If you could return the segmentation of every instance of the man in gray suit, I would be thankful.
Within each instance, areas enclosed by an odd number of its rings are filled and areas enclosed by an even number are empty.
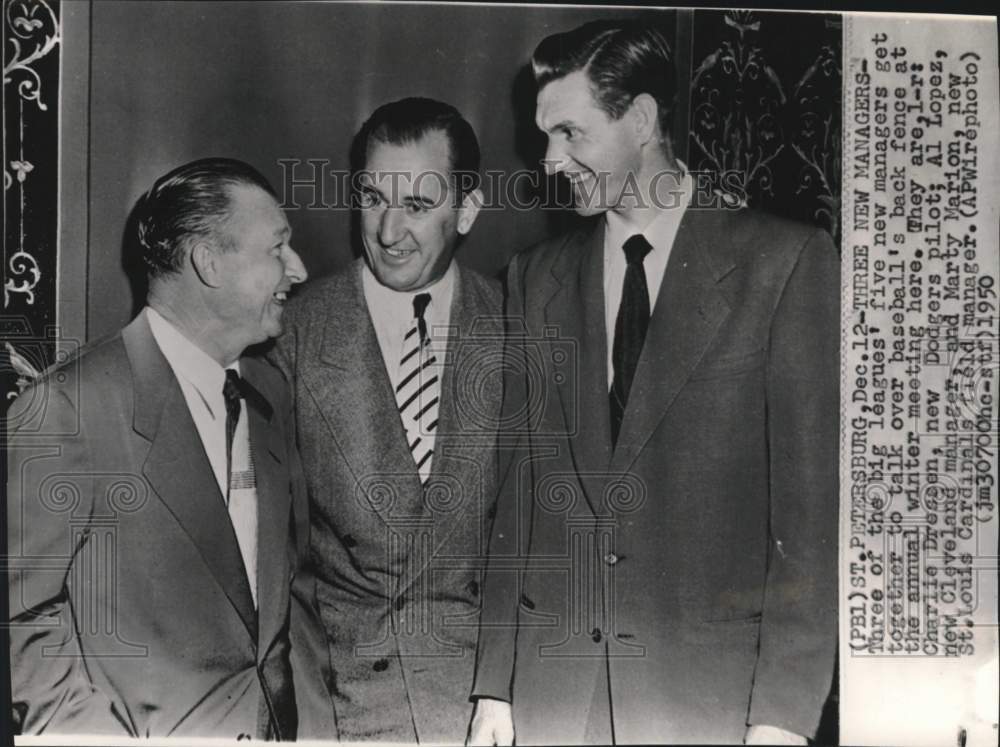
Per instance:
[[[244,349],[280,334],[287,291],[307,275],[290,242],[291,229],[268,181],[250,165],[230,159],[210,158],[184,164],[160,178],[135,206],[135,249],[149,271],[147,306],[122,331],[88,345],[80,354],[48,372],[18,397],[9,414],[7,512],[9,588],[12,702],[11,729],[28,735],[261,739],[327,738],[335,731],[329,689],[329,665],[311,584],[301,565],[308,553],[308,504],[294,438],[290,397],[280,375],[263,361],[244,354]]]
[[[538,127],[548,136],[547,169],[571,181],[576,211],[592,220],[580,230],[543,243],[511,262],[508,284],[512,333],[502,421],[524,425],[510,459],[501,459],[502,484],[490,549],[474,695],[479,698],[469,740],[475,743],[567,744],[612,743],[804,744],[815,732],[831,682],[836,642],[839,259],[828,234],[820,229],[716,203],[695,191],[692,177],[674,156],[670,141],[674,72],[665,38],[648,24],[594,23],[545,39],[534,52]],[[575,345],[580,367],[556,370],[557,357],[539,354],[540,375],[531,382],[516,361],[544,344],[547,329]],[[536,381],[551,382],[552,397],[539,397]]]
[[[480,568],[489,518],[485,501],[495,494],[495,438],[501,391],[496,365],[503,342],[493,330],[501,310],[500,285],[452,261],[459,239],[473,227],[481,198],[476,182],[480,153],[473,129],[452,106],[428,99],[410,98],[381,106],[360,129],[355,148],[363,256],[342,271],[313,284],[288,306],[285,335],[279,339],[273,356],[293,386],[298,435],[312,506],[312,563],[335,676],[335,706],[341,740],[460,743],[466,734],[479,608]]]

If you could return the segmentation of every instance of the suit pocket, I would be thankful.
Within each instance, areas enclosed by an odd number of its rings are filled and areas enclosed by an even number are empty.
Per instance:
[[[701,363],[692,374],[691,380],[704,380],[736,377],[762,368],[765,360],[765,351],[761,349],[747,353],[734,354],[716,357]]]

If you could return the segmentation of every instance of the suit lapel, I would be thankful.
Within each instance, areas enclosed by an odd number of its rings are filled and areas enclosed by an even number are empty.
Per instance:
[[[273,413],[266,413],[248,403],[245,409],[249,417],[249,428],[256,481],[258,518],[257,549],[257,593],[261,652],[266,653],[267,644],[276,636],[286,617],[287,599],[291,488],[286,467],[282,465],[285,443]],[[242,359],[241,368],[244,378],[259,391],[264,391],[256,375],[256,368],[261,363],[248,359]]]
[[[558,338],[576,345],[579,363],[576,376],[561,376],[557,385],[565,423],[577,473],[605,473],[610,459],[610,431],[608,405],[607,350],[604,310],[603,269],[603,221],[596,221],[591,233],[578,236],[567,241],[552,267],[551,272],[556,289],[545,307],[546,324],[556,325]],[[584,492],[595,513],[600,511],[602,496],[594,490],[604,490],[597,484],[604,481],[584,479]]]
[[[134,388],[134,430],[150,442],[150,448],[142,469],[150,485],[190,537],[212,575],[219,584],[243,621],[251,637],[256,641],[257,621],[250,590],[235,534],[209,461],[179,385],[153,337],[144,313],[139,315],[122,333],[133,374]]]
[[[495,365],[502,351],[502,336],[491,333],[491,321],[488,316],[496,313],[481,299],[461,267],[457,267],[456,286],[450,312],[450,328],[458,333],[450,336],[442,379],[440,417],[430,477],[426,488],[426,500],[435,520],[434,554],[452,536],[458,521],[467,521],[469,511],[483,511],[483,487],[492,477],[484,473],[492,464],[492,453],[495,448],[496,414],[499,410],[502,388],[500,380],[483,367]]]
[[[360,261],[344,276],[345,286],[331,289],[330,314],[325,328],[318,366],[304,369],[303,380],[327,425],[331,441],[342,453],[358,486],[357,494],[340,498],[349,501],[365,501],[390,526],[393,500],[400,492],[420,491],[420,482],[408,448],[391,385],[364,297]],[[387,490],[385,480],[391,481]]]
[[[710,263],[706,247],[712,244],[717,211],[689,209],[685,212],[673,245],[637,368],[617,445],[611,463],[611,473],[628,471],[717,333],[730,308],[717,282],[730,268],[717,272]]]

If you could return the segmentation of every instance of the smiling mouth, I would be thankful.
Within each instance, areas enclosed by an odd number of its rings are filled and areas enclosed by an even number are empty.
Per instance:
[[[594,181],[594,177],[590,173],[582,173],[566,174],[566,177],[571,186],[575,189],[581,189]]]
[[[392,257],[398,259],[402,259],[408,257],[417,251],[414,249],[402,249],[386,247],[383,247],[382,251]]]

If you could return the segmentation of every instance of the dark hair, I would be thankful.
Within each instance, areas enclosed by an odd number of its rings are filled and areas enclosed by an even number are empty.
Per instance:
[[[239,160],[223,158],[207,158],[185,164],[160,177],[136,204],[134,217],[138,250],[150,278],[181,271],[186,251],[193,239],[211,237],[228,247],[228,238],[220,229],[230,215],[230,187],[241,185],[258,187],[276,198],[274,190],[266,178],[250,165]]]
[[[363,125],[355,139],[352,160],[356,170],[364,170],[371,141],[395,145],[413,144],[431,132],[441,132],[448,138],[450,167],[452,181],[458,195],[462,196],[479,186],[480,150],[476,135],[472,127],[462,116],[456,108],[446,103],[424,97],[410,97],[385,104],[376,109]]]
[[[676,78],[670,47],[663,33],[654,27],[630,21],[605,21],[588,22],[574,30],[548,36],[536,47],[532,59],[532,67],[539,91],[548,83],[582,70],[589,79],[595,101],[610,118],[620,119],[638,94],[646,93],[654,98],[658,106],[658,117],[661,136],[669,136],[676,88]]]

